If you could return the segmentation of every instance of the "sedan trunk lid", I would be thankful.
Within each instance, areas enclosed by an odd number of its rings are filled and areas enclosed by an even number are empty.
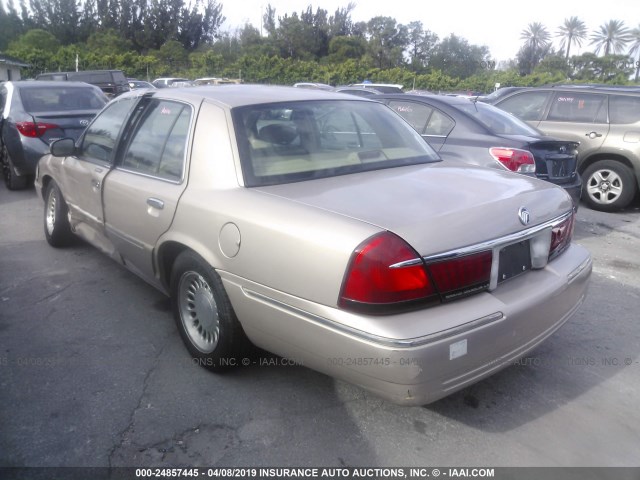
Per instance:
[[[530,211],[530,227],[545,222],[571,210],[572,206],[569,196],[561,189],[549,183],[525,176],[453,162],[447,162],[388,169],[303,182],[255,188],[259,191],[360,220],[397,234],[408,242],[423,256],[435,254],[502,237],[524,229],[517,213],[522,206]]]

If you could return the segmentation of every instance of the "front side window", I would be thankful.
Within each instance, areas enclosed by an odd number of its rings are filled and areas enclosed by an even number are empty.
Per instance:
[[[81,142],[79,156],[83,158],[96,160],[100,162],[112,162],[113,151],[119,134],[123,126],[134,103],[134,98],[127,98],[115,102],[109,105],[98,115],[94,121],[87,129]]]
[[[587,93],[573,92],[559,92],[554,94],[547,118],[548,121],[570,122],[591,123],[597,122],[600,123],[606,122],[606,96]]]
[[[539,92],[526,92],[517,94],[510,97],[497,104],[501,109],[506,111],[525,121],[537,121],[541,120],[549,93],[541,91]]]
[[[433,108],[427,105],[414,102],[393,100],[388,103],[389,107],[405,119],[419,134],[424,134],[427,122],[433,110]]]
[[[398,166],[438,161],[439,157],[418,133],[383,104],[375,102],[360,101],[355,100],[308,101],[249,106],[234,109],[232,113],[245,181],[248,186],[271,185]]]
[[[143,113],[136,130],[133,135],[128,148],[122,160],[121,167],[133,171],[152,176],[174,181],[180,181],[182,177],[188,133],[191,116],[191,106],[181,103],[163,100],[151,100]]]

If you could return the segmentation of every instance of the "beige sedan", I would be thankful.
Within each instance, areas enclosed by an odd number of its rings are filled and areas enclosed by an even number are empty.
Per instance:
[[[44,232],[51,246],[65,246],[75,233],[171,297],[178,328],[190,354],[203,366],[216,370],[240,363],[247,341],[303,365],[359,385],[399,404],[427,404],[506,367],[530,351],[568,320],[584,300],[592,265],[588,251],[571,242],[574,218],[571,199],[561,188],[526,176],[442,161],[409,125],[383,104],[343,94],[305,89],[237,85],[135,92],[118,97],[105,107],[77,142],[61,138],[40,161],[35,185],[45,201]]]

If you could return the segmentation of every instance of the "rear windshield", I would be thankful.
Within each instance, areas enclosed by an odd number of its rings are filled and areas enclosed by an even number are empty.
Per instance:
[[[439,157],[427,143],[411,127],[385,106],[376,102],[340,100],[336,101],[313,101],[258,105],[234,109],[232,113],[238,142],[246,186],[257,186],[278,184],[400,166],[438,161]]]
[[[475,102],[469,101],[468,104],[456,104],[455,107],[470,116],[474,118],[493,133],[501,135],[513,135],[536,136],[540,134],[539,132],[518,118],[504,111],[490,105],[479,102]]]
[[[105,96],[98,92],[92,87],[51,87],[47,86],[42,88],[38,87],[20,89],[20,96],[24,109],[28,112],[48,112],[61,111],[84,110],[97,110],[102,108],[106,103]]]

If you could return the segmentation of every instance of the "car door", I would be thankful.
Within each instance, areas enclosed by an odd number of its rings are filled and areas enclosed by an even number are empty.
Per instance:
[[[57,178],[69,209],[71,226],[78,234],[97,247],[109,254],[113,253],[112,245],[106,240],[104,233],[104,217],[102,195],[104,181],[113,166],[117,141],[135,101],[133,97],[109,104],[93,121],[81,137],[75,155],[65,157],[61,163],[60,176]]]
[[[106,230],[109,238],[113,243],[129,269],[155,284],[155,274],[153,264],[153,251],[160,236],[169,229],[180,197],[186,186],[186,164],[189,139],[195,109],[189,104],[171,100],[147,98],[140,107],[139,117],[132,127],[132,132],[126,147],[104,185],[104,203]]]
[[[545,112],[550,92],[546,90],[532,90],[530,91],[522,92],[511,95],[495,103],[495,106],[514,115],[524,121],[537,128]]]
[[[421,135],[436,151],[440,150],[446,141],[447,137],[455,125],[455,122],[450,117],[439,110],[429,105],[423,103],[407,100],[392,100],[388,102],[388,106],[402,117],[416,129]]]
[[[607,95],[603,94],[566,91],[564,92],[554,92],[546,115],[537,127],[545,133],[561,139],[574,141],[580,143],[579,150],[580,156],[584,158],[601,147],[609,132],[609,127],[607,111]]]

